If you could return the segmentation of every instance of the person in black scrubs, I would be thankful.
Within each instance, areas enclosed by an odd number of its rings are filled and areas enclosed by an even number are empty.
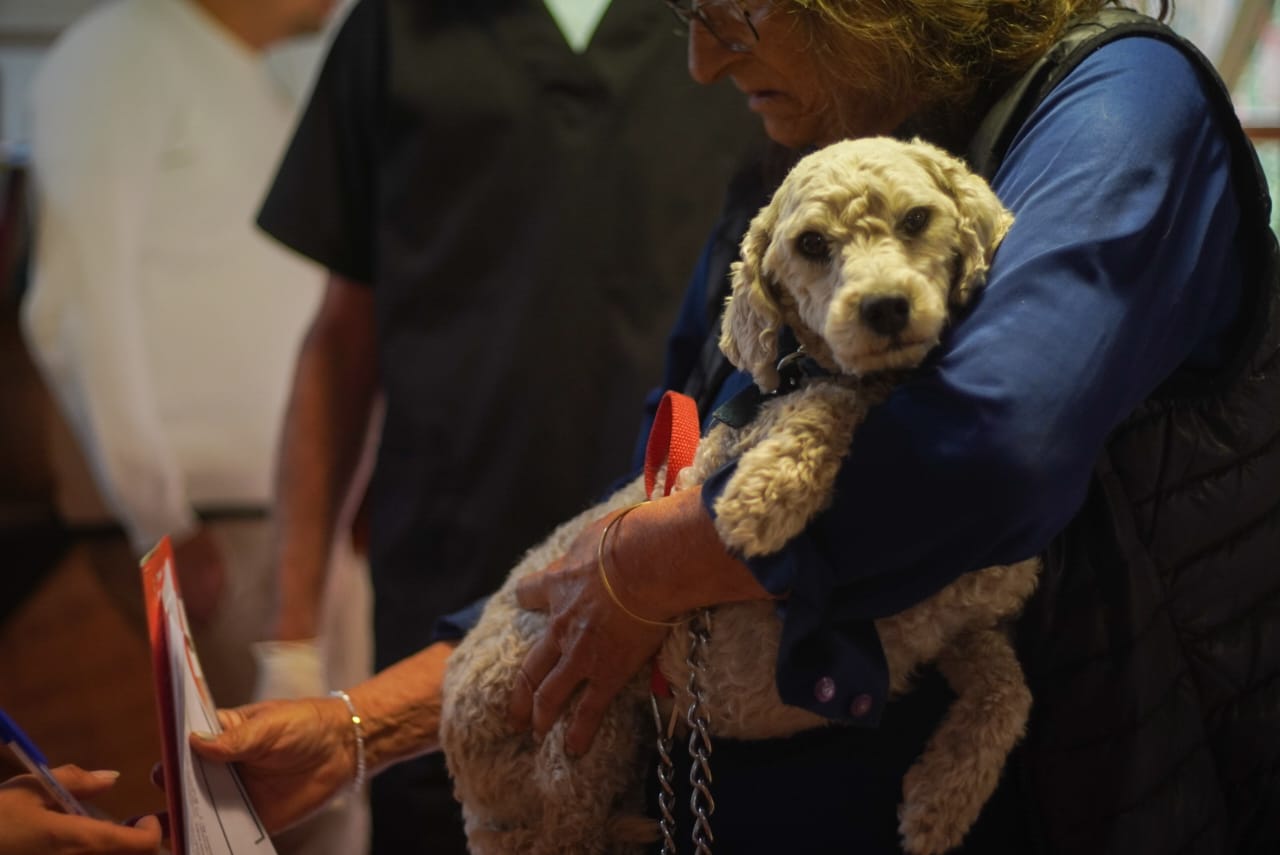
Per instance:
[[[708,90],[688,79],[668,11],[652,0],[598,0],[599,22],[565,19],[594,4],[527,0],[360,0],[340,29],[260,216],[262,229],[332,271],[326,298],[301,353],[283,440],[279,485],[281,601],[274,633],[276,640],[312,644],[331,531],[378,391],[386,405],[367,502],[376,666],[380,670],[426,646],[434,621],[494,589],[522,553],[561,521],[592,502],[626,466],[634,443],[639,401],[661,374],[662,345],[705,233],[715,221],[730,172],[763,141],[758,124],[727,86]],[[373,853],[462,852],[463,840],[442,759],[435,755],[390,770],[372,783]]]

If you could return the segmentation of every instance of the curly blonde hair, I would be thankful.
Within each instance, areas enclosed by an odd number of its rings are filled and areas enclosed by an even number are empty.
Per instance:
[[[1116,0],[872,0],[787,0],[799,26],[806,26],[827,77],[837,89],[853,84],[859,90],[890,101],[912,98],[935,104],[966,102],[983,83],[1025,69],[1046,52],[1075,18],[1087,16]],[[1169,0],[1160,0],[1160,17],[1169,13]]]

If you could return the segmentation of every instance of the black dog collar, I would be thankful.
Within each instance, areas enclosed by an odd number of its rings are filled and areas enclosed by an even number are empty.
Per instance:
[[[832,376],[830,372],[811,357],[801,347],[780,359],[777,368],[780,379],[777,389],[768,393],[762,392],[756,385],[752,384],[728,400],[712,413],[712,418],[733,428],[740,429],[754,420],[760,409],[768,400],[796,391],[806,379]]]

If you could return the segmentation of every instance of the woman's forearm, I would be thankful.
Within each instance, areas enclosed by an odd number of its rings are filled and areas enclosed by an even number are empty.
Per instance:
[[[438,749],[442,699],[442,685],[448,658],[455,646],[455,642],[438,642],[384,670],[350,690],[351,699],[362,720],[368,774],[372,775],[398,762]]]
[[[638,507],[616,525],[606,540],[604,555],[610,582],[621,600],[639,613],[656,618],[669,618],[702,606],[771,598],[770,593],[761,586],[744,563],[728,553],[701,501],[700,485]]]

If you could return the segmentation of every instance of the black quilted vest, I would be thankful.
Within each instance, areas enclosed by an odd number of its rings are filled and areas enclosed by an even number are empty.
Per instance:
[[[1209,63],[1193,46],[1150,18],[1112,9],[1073,30],[996,105],[970,147],[970,162],[989,178],[1028,111],[1090,52],[1111,41],[1141,33],[1178,46],[1202,70],[1221,126],[1231,140],[1234,183],[1241,204],[1246,292],[1234,359],[1214,376],[1173,376],[1115,431],[1097,465],[1086,505],[1048,550],[1042,584],[1018,626],[1017,645],[1035,700],[1027,738],[1013,761],[1008,781],[1043,853],[1117,854],[1280,853],[1280,271],[1265,179],[1232,107],[1228,93]]]

